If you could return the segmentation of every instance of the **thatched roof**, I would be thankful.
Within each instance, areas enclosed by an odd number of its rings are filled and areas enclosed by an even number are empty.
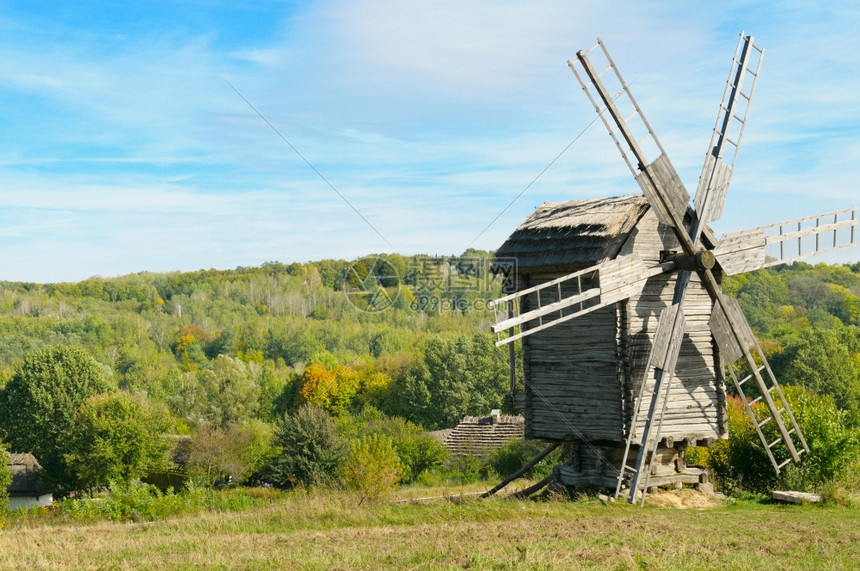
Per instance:
[[[40,484],[38,473],[42,468],[40,464],[32,454],[28,453],[10,453],[8,465],[12,476],[12,481],[8,489],[10,497],[33,496],[40,495],[46,493],[47,489]]]
[[[573,271],[590,266],[615,256],[630,232],[649,208],[647,201],[641,193],[618,197],[559,202],[546,202],[518,227],[496,252],[496,258],[516,258],[518,273]]]
[[[467,416],[453,429],[446,436],[443,443],[446,449],[454,456],[470,455],[479,456],[491,450],[499,448],[511,439],[524,439],[524,418],[520,416],[504,416],[492,415],[488,417],[479,417]]]

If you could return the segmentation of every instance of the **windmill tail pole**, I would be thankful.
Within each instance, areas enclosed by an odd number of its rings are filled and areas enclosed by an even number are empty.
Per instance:
[[[481,498],[485,498],[493,495],[511,482],[519,478],[520,477],[533,467],[561,444],[560,442],[555,442],[548,446],[534,458],[523,466],[522,468],[507,477],[495,487],[481,495]],[[547,484],[545,483],[540,488]],[[529,492],[527,495],[534,492]]]

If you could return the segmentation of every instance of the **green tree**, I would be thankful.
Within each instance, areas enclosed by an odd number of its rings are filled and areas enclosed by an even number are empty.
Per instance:
[[[736,297],[750,324],[755,329],[767,333],[776,325],[775,314],[775,309],[788,303],[789,296],[788,289],[778,273],[770,269],[764,269],[758,271],[727,278],[724,283],[724,291]]]
[[[848,411],[855,421],[860,420],[860,372],[857,361],[849,344],[854,340],[849,338],[853,328],[840,328],[838,329],[808,329],[802,330],[784,340],[784,350],[771,359],[775,374],[782,382],[807,387],[822,395],[831,395],[838,406]]]
[[[197,425],[211,424],[222,428],[255,417],[259,409],[260,387],[255,381],[250,365],[237,358],[220,354],[207,368],[196,373],[186,373],[184,390],[174,399],[175,408],[187,417],[190,423]]]
[[[260,364],[256,380],[260,388],[259,405],[260,417],[267,422],[273,422],[282,415],[287,408],[281,408],[284,391],[292,384],[292,374],[283,364],[279,365],[270,361],[266,361]]]
[[[76,411],[88,397],[116,389],[107,377],[104,368],[83,349],[61,345],[36,352],[25,357],[13,376],[0,393],[0,424],[3,438],[14,450],[33,453],[43,467],[46,483],[56,485],[60,495],[78,489],[78,483],[65,458],[68,440],[74,426]]]
[[[270,462],[269,474],[275,485],[284,488],[322,484],[330,484],[336,479],[341,465],[348,451],[346,444],[338,434],[335,422],[324,410],[305,405],[294,413],[285,415],[276,427],[273,444],[280,449]]]
[[[265,337],[263,351],[265,356],[270,359],[282,358],[286,364],[293,365],[305,362],[316,352],[325,350],[324,344],[305,326],[289,325],[267,330]]]
[[[161,403],[154,403],[142,395],[133,395],[123,391],[90,396],[79,408],[69,435],[68,448],[65,459],[80,486],[90,490],[107,486],[111,481],[125,485],[129,484],[151,470],[165,469],[168,463],[167,454],[171,444],[163,435],[170,430],[172,424],[166,406]]]
[[[256,477],[275,452],[270,446],[273,434],[272,426],[260,420],[249,420],[242,423],[226,427],[207,425],[203,426],[191,437],[188,448],[187,474],[197,483],[209,487],[246,482]]]
[[[498,354],[489,335],[480,333],[455,337],[434,337],[426,345],[423,361],[413,365],[395,384],[392,390],[397,393],[399,404],[396,414],[431,429],[455,426],[465,415],[483,415],[495,408],[501,408],[506,385],[508,363],[506,358]]]

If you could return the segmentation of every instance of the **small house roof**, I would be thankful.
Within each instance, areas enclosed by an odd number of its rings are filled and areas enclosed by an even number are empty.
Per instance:
[[[8,488],[7,487],[10,497],[15,497],[41,495],[48,491],[41,483],[39,479],[38,473],[42,468],[36,458],[30,453],[9,453],[9,459],[8,466],[12,476],[12,481]]]
[[[473,455],[480,455],[485,452],[499,448],[508,441],[512,439],[522,439],[524,435],[524,418],[520,416],[502,416],[493,415],[486,417],[465,416],[459,424],[446,435],[443,444],[448,451],[454,456]]]
[[[642,193],[625,196],[560,202],[546,202],[518,227],[496,252],[496,258],[515,258],[518,273],[532,273],[538,271],[573,271],[596,264],[606,259],[615,257],[631,231],[649,208],[646,198]]]

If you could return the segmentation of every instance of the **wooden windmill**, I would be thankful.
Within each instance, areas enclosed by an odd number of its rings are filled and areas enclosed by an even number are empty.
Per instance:
[[[851,208],[715,237],[707,224],[720,218],[764,52],[741,33],[692,208],[687,191],[601,41],[568,62],[616,144],[643,194],[605,199],[543,204],[496,252],[499,269],[507,259],[516,261],[508,282],[511,294],[492,303],[502,312],[492,329],[500,336],[497,345],[510,344],[512,403],[525,412],[527,437],[572,444],[573,456],[558,472],[559,478],[568,485],[592,484],[615,488],[617,496],[627,486],[631,503],[650,486],[699,482],[707,475],[684,462],[686,446],[707,445],[728,435],[724,373],[727,369],[776,471],[809,450],[769,365],[736,301],[721,292],[721,277],[752,270],[854,245],[855,208]],[[765,420],[757,419],[744,391],[756,394],[769,413]],[[522,343],[523,391],[517,387],[514,343]],[[775,424],[779,437],[770,442],[761,428],[767,423]],[[605,65],[596,68],[591,59],[604,59]],[[750,373],[741,379],[736,368]]]

